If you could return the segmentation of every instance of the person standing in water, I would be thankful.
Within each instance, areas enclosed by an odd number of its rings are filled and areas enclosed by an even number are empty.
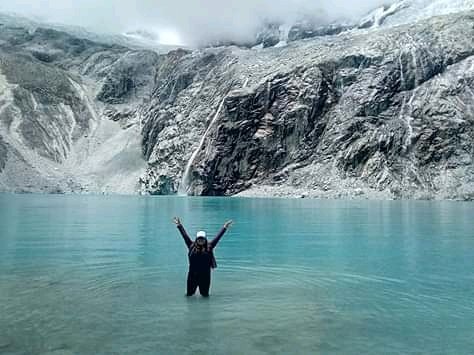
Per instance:
[[[210,242],[207,240],[205,231],[199,231],[194,242],[191,239],[184,228],[179,218],[175,217],[173,220],[181,234],[188,249],[189,266],[189,270],[187,278],[187,291],[186,296],[193,296],[199,286],[200,295],[208,298],[211,280],[211,269],[216,268],[217,266],[213,251],[224,234],[234,221],[231,220],[227,221],[214,239]]]

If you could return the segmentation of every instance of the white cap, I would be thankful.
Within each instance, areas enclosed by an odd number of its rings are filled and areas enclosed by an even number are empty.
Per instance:
[[[197,237],[204,237],[205,239],[206,235],[206,232],[204,231],[201,231],[197,232]]]

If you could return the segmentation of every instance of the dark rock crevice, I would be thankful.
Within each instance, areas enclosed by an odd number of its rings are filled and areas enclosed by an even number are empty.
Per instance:
[[[8,152],[6,144],[3,140],[1,136],[0,137],[0,172],[1,174],[4,168],[5,168],[8,157]]]

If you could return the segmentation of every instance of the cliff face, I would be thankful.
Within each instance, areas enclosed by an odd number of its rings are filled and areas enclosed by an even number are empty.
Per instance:
[[[172,53],[165,61],[166,70],[159,72],[153,98],[145,112],[144,151],[150,167],[141,180],[143,190],[158,194],[182,192],[208,195],[255,194],[328,196],[358,196],[390,198],[474,198],[474,114],[474,13],[467,13],[437,17],[413,24],[373,31],[362,31],[292,43],[288,46],[257,51],[242,50],[235,47],[204,50],[189,54]]]
[[[123,46],[101,44],[56,31],[44,29],[29,30],[10,26],[0,26],[0,191],[126,193],[271,196],[310,196],[321,197],[474,199],[474,12],[468,10],[404,24],[409,6],[403,4],[395,8],[385,8],[372,15],[373,23],[369,29],[345,28],[341,33],[298,40],[265,49],[246,49],[230,46],[189,51],[176,50],[164,55],[144,50],[131,50]]]

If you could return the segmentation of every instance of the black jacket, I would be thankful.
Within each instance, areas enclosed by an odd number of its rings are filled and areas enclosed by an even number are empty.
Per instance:
[[[227,229],[223,227],[212,241],[208,243],[202,248],[197,247],[191,239],[182,225],[178,225],[178,229],[182,236],[188,249],[189,268],[190,272],[208,272],[212,268],[218,267],[213,253],[214,248],[215,248]]]

